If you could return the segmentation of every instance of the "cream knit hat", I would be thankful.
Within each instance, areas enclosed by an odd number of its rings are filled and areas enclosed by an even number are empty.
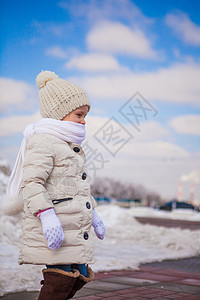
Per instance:
[[[54,72],[48,71],[43,71],[36,77],[36,83],[39,89],[40,111],[43,118],[51,118],[61,120],[67,115],[75,109],[84,105],[88,105],[90,110],[90,102],[88,97],[86,93],[79,87],[65,80],[59,78]]]

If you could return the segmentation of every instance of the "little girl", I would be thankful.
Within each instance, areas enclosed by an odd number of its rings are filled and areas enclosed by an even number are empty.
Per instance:
[[[21,249],[19,259],[19,264],[36,264],[47,265],[43,272],[44,279],[41,283],[42,285],[38,300],[69,299],[88,282],[94,279],[94,274],[88,264],[94,262],[91,232],[92,225],[97,237],[103,240],[105,232],[104,224],[95,209],[96,203],[90,192],[90,187],[87,179],[86,160],[81,144],[85,137],[85,118],[90,108],[90,102],[86,93],[79,87],[59,78],[54,72],[46,71],[40,73],[37,77],[36,82],[39,89],[40,111],[43,118],[37,123],[28,125],[24,132],[24,138],[7,188],[8,194],[17,196],[22,193],[24,204],[24,215],[22,223]]]

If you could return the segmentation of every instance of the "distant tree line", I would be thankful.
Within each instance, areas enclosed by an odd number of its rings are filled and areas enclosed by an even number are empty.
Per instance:
[[[91,185],[91,191],[93,196],[100,197],[105,197],[117,199],[117,200],[122,199],[128,199],[132,200],[139,199],[144,202],[145,202],[145,205],[152,205],[153,203],[157,204],[162,202],[161,197],[157,193],[150,191],[147,190],[144,186],[140,185],[136,185],[132,183],[124,183],[120,181],[109,178],[98,178],[100,177],[96,178],[95,179]]]

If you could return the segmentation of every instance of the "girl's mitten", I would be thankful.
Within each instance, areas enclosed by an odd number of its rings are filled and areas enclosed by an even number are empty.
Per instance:
[[[98,238],[102,240],[104,239],[105,231],[105,227],[101,218],[98,214],[94,208],[93,211],[93,218],[92,225],[94,228],[95,233]]]
[[[54,249],[59,248],[62,243],[64,239],[64,234],[61,223],[60,222],[55,213],[53,208],[41,212],[40,217],[39,215],[42,225],[42,227],[44,235],[47,240],[49,249]]]

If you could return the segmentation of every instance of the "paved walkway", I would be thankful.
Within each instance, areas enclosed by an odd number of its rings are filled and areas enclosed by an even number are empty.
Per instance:
[[[200,257],[194,257],[196,258],[183,259],[174,261],[174,260],[142,265],[138,271],[116,271],[105,273],[99,273],[95,276],[97,280],[86,285],[77,295],[74,299],[78,299],[82,300],[85,299],[89,300],[98,299],[111,299],[115,300],[122,299],[132,299],[136,300],[149,299],[186,299],[191,300],[196,299],[200,299]]]
[[[149,217],[135,217],[136,220],[143,224],[149,224],[157,226],[171,227],[185,229],[196,230],[200,230],[200,222],[198,221],[177,220],[175,219],[156,218]]]

